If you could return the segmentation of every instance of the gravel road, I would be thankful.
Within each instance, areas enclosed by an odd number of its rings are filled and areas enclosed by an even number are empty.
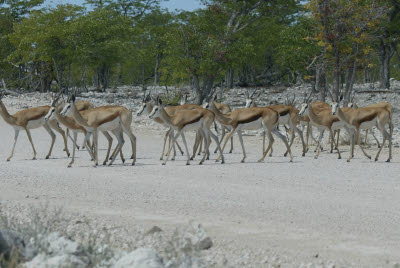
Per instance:
[[[214,251],[222,253],[233,263],[251,267],[270,267],[278,258],[283,267],[298,267],[302,264],[314,263],[327,265],[365,267],[393,267],[400,259],[400,219],[399,148],[394,148],[394,161],[386,164],[387,150],[382,153],[380,161],[375,163],[364,157],[358,148],[355,159],[349,164],[324,150],[317,161],[310,152],[306,157],[300,157],[300,145],[295,143],[293,163],[281,156],[284,148],[280,142],[276,142],[274,157],[266,159],[265,163],[256,163],[261,153],[261,136],[246,136],[244,140],[248,154],[247,164],[240,164],[241,152],[236,136],[234,154],[226,154],[226,164],[222,165],[209,160],[202,166],[197,165],[198,160],[192,162],[192,166],[186,166],[184,156],[178,156],[176,161],[161,165],[158,159],[162,142],[162,132],[154,128],[132,127],[138,139],[138,160],[136,166],[122,165],[118,159],[112,167],[93,167],[86,152],[78,152],[74,167],[67,168],[68,161],[62,149],[61,137],[58,135],[51,159],[44,159],[50,144],[50,139],[44,129],[32,130],[32,137],[38,153],[38,160],[31,161],[32,151],[25,133],[20,134],[14,157],[9,163],[5,161],[11,149],[14,134],[12,128],[0,119],[0,201],[7,204],[38,205],[44,202],[95,218],[127,227],[139,224],[147,228],[156,225],[166,228],[173,228],[192,220],[202,223],[212,237],[215,244]],[[105,140],[100,137],[100,159],[105,155]],[[130,146],[125,146],[124,155],[130,156]],[[344,159],[349,149],[342,146]],[[368,152],[376,152],[375,148],[370,148]],[[191,144],[194,136],[188,135]]]

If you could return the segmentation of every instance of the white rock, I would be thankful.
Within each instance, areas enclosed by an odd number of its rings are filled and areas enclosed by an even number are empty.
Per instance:
[[[30,268],[40,268],[44,267],[48,268],[71,267],[80,268],[87,267],[88,264],[76,256],[67,254],[54,256],[52,257],[45,254],[39,254],[31,261],[24,264],[23,267]]]
[[[74,241],[69,240],[63,237],[59,234],[59,233],[56,232],[49,234],[46,240],[48,244],[48,251],[52,253],[53,254],[75,254],[80,253],[81,249],[78,243]]]
[[[147,248],[139,248],[134,251],[126,255],[120,259],[115,263],[113,267],[118,268],[163,268],[164,266],[161,259],[153,249]]]

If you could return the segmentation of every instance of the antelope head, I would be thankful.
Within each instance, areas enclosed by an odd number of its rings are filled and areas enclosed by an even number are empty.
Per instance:
[[[311,106],[311,102],[312,90],[309,95],[308,97],[306,93],[305,96],[305,97],[302,104],[301,103],[301,108],[299,114],[301,116],[303,116],[309,108],[310,104]]]
[[[249,92],[247,89],[245,93],[246,103],[245,108],[254,107],[255,105],[255,99],[260,97],[260,96],[262,92],[260,90],[256,95],[257,90],[257,89],[252,92],[254,93],[249,94]]]
[[[150,93],[146,94],[145,92],[142,99],[142,103],[140,108],[139,109],[137,113],[137,116],[140,116],[143,112],[146,108],[147,110],[148,105],[150,105],[151,97],[150,98]]]
[[[343,100],[343,95],[341,95],[339,99],[339,102],[333,101],[331,104],[332,111],[332,115],[336,115],[339,109],[340,109],[340,105],[339,107],[341,101]]]
[[[160,115],[162,107],[162,100],[158,97],[160,96],[158,96],[151,112],[149,115],[150,120],[151,119],[155,118],[160,117]]]
[[[354,90],[350,101],[348,104],[348,108],[349,107],[353,109],[354,108],[358,108],[358,107],[355,103],[355,93],[356,93]]]
[[[74,105],[72,105],[75,101],[75,96],[73,93],[72,96],[70,96],[67,100],[67,102],[60,114],[63,116],[70,116],[72,113],[72,106]]]
[[[52,101],[51,106],[47,115],[45,116],[45,120],[47,121],[53,119],[54,119],[55,115],[56,106],[58,101],[61,96],[62,92],[60,90],[60,92],[56,97],[55,94],[52,98]]]
[[[180,100],[180,105],[183,105],[187,103],[188,102],[187,97],[188,99],[188,95],[186,94],[182,95],[182,96]]]

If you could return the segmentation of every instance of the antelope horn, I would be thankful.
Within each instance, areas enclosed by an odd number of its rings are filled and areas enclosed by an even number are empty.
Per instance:
[[[249,99],[250,98],[248,89],[246,89],[245,95],[246,99]]]
[[[308,103],[308,102],[311,98],[312,94],[312,90],[311,90],[309,95],[306,100],[306,103]]]

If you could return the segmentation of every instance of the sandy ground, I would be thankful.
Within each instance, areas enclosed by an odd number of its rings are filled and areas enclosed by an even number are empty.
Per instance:
[[[293,164],[283,157],[283,145],[278,141],[274,155],[263,163],[256,163],[261,153],[261,136],[245,136],[245,142],[248,154],[247,164],[240,164],[241,152],[236,136],[234,154],[226,154],[226,164],[222,165],[209,160],[202,166],[197,165],[198,160],[192,162],[192,166],[186,166],[184,156],[178,156],[176,162],[168,162],[166,166],[161,166],[159,159],[162,133],[156,129],[133,128],[138,140],[138,160],[136,166],[130,166],[130,160],[123,166],[118,159],[113,167],[93,167],[86,152],[78,152],[74,167],[67,168],[68,161],[62,149],[61,137],[58,135],[51,159],[44,160],[51,141],[44,129],[33,130],[32,135],[38,154],[38,160],[31,161],[32,151],[25,133],[21,131],[14,158],[9,162],[5,161],[11,149],[14,134],[12,128],[0,119],[0,200],[8,204],[37,205],[44,202],[95,218],[127,227],[138,224],[149,228],[155,224],[164,228],[174,228],[191,220],[203,223],[215,243],[215,249],[235,258],[247,258],[247,266],[264,261],[267,268],[269,257],[279,258],[289,266],[297,267],[301,264],[335,262],[336,266],[375,267],[391,267],[400,260],[400,219],[399,148],[394,148],[394,161],[386,164],[387,150],[382,153],[380,161],[375,163],[365,158],[359,149],[351,163],[337,159],[337,155],[324,151],[316,161],[311,152],[305,157],[300,157],[300,147],[295,143]],[[101,137],[100,159],[105,156],[105,140]],[[124,146],[125,156],[130,156],[130,146]],[[348,148],[342,146],[344,159],[348,154]],[[191,144],[194,136],[188,135]],[[369,152],[377,152],[372,147]]]

